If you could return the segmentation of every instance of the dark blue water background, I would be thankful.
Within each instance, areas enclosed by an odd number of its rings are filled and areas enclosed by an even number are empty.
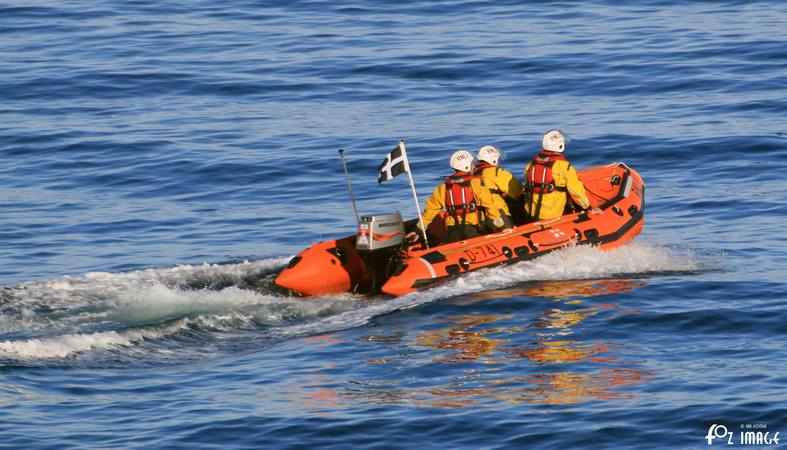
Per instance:
[[[787,5],[780,1],[508,2],[262,2],[221,2],[4,2],[0,8],[0,445],[10,448],[705,448],[709,425],[722,424],[735,433],[748,423],[787,433],[785,236],[787,152]],[[494,144],[506,151],[504,166],[519,174],[546,130],[559,126],[572,137],[567,154],[578,168],[623,160],[641,173],[647,184],[646,229],[633,244],[606,254],[590,248],[571,248],[531,262],[472,274],[451,284],[396,299],[335,295],[299,302],[272,289],[272,278],[291,256],[310,243],[351,233],[355,223],[336,150],[344,147],[362,213],[415,212],[405,178],[377,186],[375,169],[400,138],[406,141],[421,202],[429,195],[453,150]]]

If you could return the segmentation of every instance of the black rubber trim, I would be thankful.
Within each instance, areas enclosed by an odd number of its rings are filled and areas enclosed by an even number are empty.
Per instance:
[[[585,222],[591,220],[588,213],[587,212],[583,212],[579,214],[574,222],[575,223],[580,223]]]
[[[300,256],[294,256],[289,262],[286,267],[288,269],[290,269],[296,266],[302,259],[302,257]]]
[[[522,258],[530,253],[530,248],[526,246],[521,246],[516,248],[515,249],[514,251],[517,258],[522,259]]]
[[[431,252],[426,254],[421,257],[422,258],[428,262],[432,264],[436,264],[438,263],[445,262],[446,258],[444,254],[443,254],[438,251],[433,251]]]
[[[345,265],[347,261],[347,256],[345,251],[339,247],[333,247],[335,248],[327,249],[327,252],[332,254],[333,255],[340,261],[342,265]]]

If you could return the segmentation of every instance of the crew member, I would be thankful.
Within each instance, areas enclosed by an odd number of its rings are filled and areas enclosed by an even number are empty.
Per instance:
[[[485,186],[491,191],[494,204],[494,209],[500,212],[501,217],[504,221],[506,227],[513,227],[515,223],[520,224],[524,221],[520,200],[523,187],[520,181],[508,171],[498,166],[502,155],[499,149],[490,145],[485,145],[479,149],[477,156],[478,162],[475,168],[475,173],[481,177]]]
[[[569,195],[581,210],[588,210],[594,214],[601,214],[601,210],[597,208],[592,209],[583,184],[579,178],[575,169],[566,159],[563,154],[565,147],[565,136],[560,130],[550,130],[542,138],[542,149],[525,168],[525,212],[532,221],[548,219],[564,215]]]
[[[463,240],[478,236],[486,232],[484,225],[487,219],[495,228],[492,232],[505,228],[505,223],[494,206],[492,195],[487,188],[483,186],[481,178],[473,175],[473,156],[469,151],[460,150],[452,154],[449,166],[455,170],[454,174],[445,178],[445,182],[437,186],[426,203],[422,218],[424,226],[428,227],[434,218],[442,211],[446,211],[446,236],[443,243]],[[420,229],[415,232],[409,233],[407,237],[409,242],[414,242],[422,233]]]

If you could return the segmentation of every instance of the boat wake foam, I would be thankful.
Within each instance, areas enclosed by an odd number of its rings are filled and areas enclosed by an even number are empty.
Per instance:
[[[362,326],[374,317],[442,299],[513,286],[534,281],[637,277],[677,272],[683,273],[707,270],[708,266],[691,252],[636,242],[608,252],[585,246],[566,248],[534,260],[470,273],[450,283],[397,298],[370,298],[349,294],[324,296],[305,300],[288,296],[273,286],[272,279],[289,258],[277,258],[233,264],[210,264],[116,273],[88,273],[81,277],[67,277],[0,288],[0,361],[28,364],[61,359],[77,362],[103,352],[120,353],[132,358],[155,359],[156,354],[176,354],[176,361],[204,357],[211,352],[223,352],[218,342],[234,342],[232,348],[256,349],[262,343]]]

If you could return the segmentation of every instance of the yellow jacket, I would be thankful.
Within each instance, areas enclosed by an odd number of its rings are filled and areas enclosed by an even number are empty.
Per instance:
[[[518,200],[521,196],[523,187],[520,181],[509,172],[497,166],[489,166],[482,169],[480,173],[484,184],[491,191],[494,204],[494,209],[504,215],[511,216],[511,213],[506,202],[506,197],[512,200]]]
[[[500,218],[500,213],[494,208],[495,204],[491,193],[483,184],[481,178],[473,178],[471,181],[471,189],[475,198],[476,205],[480,210],[480,214],[473,212],[466,213],[465,223],[469,225],[479,225],[479,214],[483,220],[485,217],[494,221]],[[446,208],[445,196],[447,187],[445,183],[441,183],[435,189],[430,197],[426,202],[424,211],[422,215],[424,226],[428,227],[431,222],[440,212]],[[450,214],[446,218],[446,226],[449,227],[462,224],[456,222]]]
[[[552,174],[556,187],[560,188],[564,188],[566,192],[557,189],[549,193],[543,193],[541,201],[542,202],[539,217],[533,219],[550,219],[562,215],[567,201],[567,194],[571,195],[573,199],[581,208],[586,209],[590,206],[583,184],[579,178],[575,169],[568,161],[562,160],[558,160],[553,163],[552,170]],[[525,202],[525,211],[531,218],[537,207],[537,202],[540,194],[530,192],[528,201]],[[525,179],[527,179],[527,174],[533,163],[531,162],[525,169]]]

